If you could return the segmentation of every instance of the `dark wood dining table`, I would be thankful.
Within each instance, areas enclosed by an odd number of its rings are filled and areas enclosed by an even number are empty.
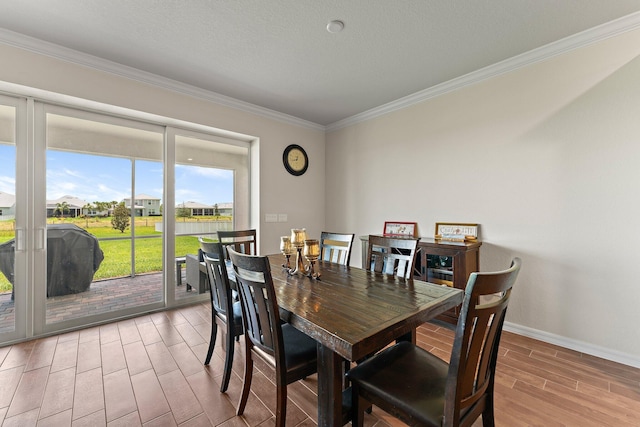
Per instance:
[[[291,325],[315,339],[318,343],[318,426],[341,426],[349,420],[348,403],[343,407],[344,381],[344,360],[356,361],[382,348],[401,336],[410,334],[415,341],[415,330],[419,325],[460,304],[463,298],[462,290],[412,279],[408,280],[329,262],[318,262],[315,269],[321,273],[320,281],[299,275],[290,276],[282,266],[285,262],[285,256],[277,254],[268,256],[279,306]]]

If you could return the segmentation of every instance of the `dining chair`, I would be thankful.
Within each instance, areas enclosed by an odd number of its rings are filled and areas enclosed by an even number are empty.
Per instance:
[[[471,426],[481,414],[484,427],[494,426],[494,405],[493,398],[495,369],[499,344],[505,316],[511,292],[521,266],[521,260],[516,256],[507,270],[484,273],[471,273],[466,286],[464,298],[455,333],[453,346],[449,363],[410,342],[400,342],[382,351],[349,371],[347,375],[352,384],[353,426],[363,426],[363,411],[373,404],[409,425],[432,426]]]
[[[249,230],[219,231],[217,232],[218,238],[220,243],[228,247],[232,247],[237,252],[252,255],[257,255],[257,244],[256,229],[251,229]]]
[[[190,291],[194,286],[198,291],[198,293],[206,292],[210,286],[209,276],[207,270],[203,257],[204,253],[212,252],[214,250],[212,245],[215,243],[210,240],[207,240],[201,237],[198,237],[199,247],[197,255],[193,254],[187,254],[185,257],[187,291]]]
[[[200,251],[204,253],[209,253],[214,251],[215,247],[214,246],[216,242],[202,237],[198,237],[199,247]]]
[[[243,334],[242,309],[239,301],[234,302],[227,271],[223,246],[218,243],[211,243],[210,251],[203,254],[204,261],[209,277],[212,321],[209,347],[204,364],[209,365],[214,349],[218,327],[224,328],[224,336],[225,362],[221,384],[220,392],[226,392],[231,376],[235,344],[234,339],[239,342],[239,337]]]
[[[288,324],[280,322],[280,315],[268,258],[241,254],[231,248],[227,248],[234,270],[241,301],[245,334],[245,370],[242,393],[237,410],[237,415],[242,415],[248,398],[252,380],[254,358],[260,358],[274,369],[277,389],[276,426],[285,426],[287,391],[287,385],[311,375],[317,372],[317,341]]]
[[[337,233],[322,231],[320,238],[320,260],[336,263],[349,266],[350,262],[351,251],[355,234]]]
[[[396,276],[407,279],[412,278],[419,238],[408,238],[396,237],[373,235],[369,235],[365,269],[377,272]]]
[[[417,249],[419,238],[399,237],[373,235],[369,235],[367,253],[364,269],[375,272],[395,276],[404,279],[408,279],[412,278]],[[415,330],[395,338],[395,342],[405,341],[416,342],[416,331]],[[375,353],[371,353],[356,362],[360,363],[364,360],[368,359]],[[347,370],[351,367],[348,365]]]

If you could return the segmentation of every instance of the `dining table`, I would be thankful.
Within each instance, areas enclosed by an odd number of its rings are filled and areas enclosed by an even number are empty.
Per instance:
[[[284,320],[317,341],[318,369],[317,377],[318,413],[317,426],[342,426],[350,420],[350,395],[345,382],[345,360],[351,362],[357,361],[383,348],[400,337],[410,337],[415,343],[416,327],[463,302],[463,290],[413,279],[406,279],[374,272],[355,267],[318,260],[314,269],[321,275],[316,279],[299,274],[291,275],[284,266],[287,262],[283,254],[268,255],[278,304]]]

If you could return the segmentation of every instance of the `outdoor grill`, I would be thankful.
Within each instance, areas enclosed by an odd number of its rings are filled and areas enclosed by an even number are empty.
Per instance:
[[[94,273],[99,267],[104,257],[97,238],[81,228],[71,224],[53,224],[47,226],[47,297],[71,294],[87,291],[92,281]],[[13,239],[0,245],[0,270],[14,286],[14,266],[15,242]]]

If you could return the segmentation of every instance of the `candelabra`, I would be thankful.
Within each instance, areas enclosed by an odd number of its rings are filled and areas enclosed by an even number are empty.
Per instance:
[[[306,231],[303,227],[302,229],[292,229],[290,241],[296,252],[296,266],[293,270],[289,267],[288,272],[290,275],[299,274],[307,274],[307,268],[304,264],[302,252],[306,238]]]
[[[286,269],[289,275],[301,274],[314,279],[319,279],[320,273],[315,271],[315,265],[320,253],[318,240],[306,238],[306,231],[303,227],[302,229],[291,229],[291,237],[285,236],[281,236],[280,249],[282,253],[286,258],[286,263],[281,266]],[[290,256],[296,253],[296,264],[294,269],[290,264]],[[304,262],[305,257],[309,263],[308,267]]]

